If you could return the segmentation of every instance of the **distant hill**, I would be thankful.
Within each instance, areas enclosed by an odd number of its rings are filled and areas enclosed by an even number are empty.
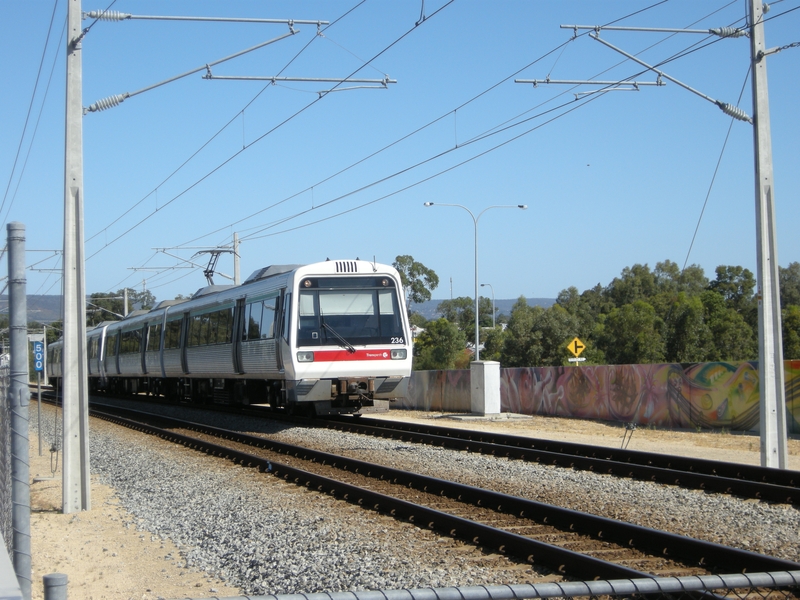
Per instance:
[[[48,324],[54,321],[61,319],[61,306],[62,300],[60,295],[27,295],[27,309],[28,321],[36,321],[43,324]],[[8,315],[8,295],[0,295],[0,313]]]
[[[410,311],[419,313],[428,320],[438,318],[441,316],[437,311],[438,306],[444,300],[431,300],[421,304],[413,304]],[[495,299],[495,305],[497,312],[497,316],[502,314],[509,315],[517,299]],[[543,298],[526,298],[529,306],[540,306],[547,308],[553,305],[557,299]]]

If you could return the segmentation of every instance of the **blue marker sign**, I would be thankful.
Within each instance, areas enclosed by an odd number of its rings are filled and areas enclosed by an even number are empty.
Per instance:
[[[44,349],[43,342],[37,341],[33,343],[33,347],[34,367],[36,372],[42,372],[44,364]]]

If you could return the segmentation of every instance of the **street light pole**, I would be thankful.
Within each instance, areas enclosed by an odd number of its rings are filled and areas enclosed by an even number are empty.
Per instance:
[[[478,271],[478,222],[481,216],[490,209],[497,208],[512,208],[527,209],[527,205],[496,205],[490,206],[484,209],[476,216],[471,210],[464,206],[459,204],[452,204],[425,202],[424,207],[437,206],[447,206],[460,208],[468,212],[472,219],[474,224],[474,279],[475,301],[475,362],[480,361],[480,353],[479,346],[480,342],[479,333],[479,299],[478,288],[479,284]]]
[[[495,298],[493,288],[494,287],[490,284],[483,283],[482,282],[481,287],[487,286],[490,287],[492,294],[492,316],[493,328],[494,330],[496,326],[495,319]]]

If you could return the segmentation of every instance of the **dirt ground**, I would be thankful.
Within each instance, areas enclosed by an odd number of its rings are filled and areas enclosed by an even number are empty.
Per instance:
[[[61,469],[52,472],[47,443],[42,458],[38,453],[38,439],[31,437],[31,474],[32,598],[43,599],[42,576],[52,573],[63,573],[68,575],[68,593],[71,600],[193,598],[236,596],[239,592],[201,573],[180,568],[173,559],[180,554],[175,546],[145,531],[123,525],[133,520],[119,504],[113,489],[92,481],[91,511],[65,515],[61,513]],[[442,426],[501,431],[505,433],[617,447],[622,446],[624,429],[617,425],[567,419],[535,417],[515,417],[498,419],[463,417],[434,413],[392,411],[377,418],[435,423]],[[759,437],[751,435],[637,429],[629,433],[628,449],[698,457],[759,465]],[[789,440],[790,469],[800,470],[800,439]],[[90,427],[115,427],[108,423],[92,420]]]

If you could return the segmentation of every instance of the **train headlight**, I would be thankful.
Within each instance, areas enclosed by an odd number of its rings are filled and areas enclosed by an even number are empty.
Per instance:
[[[407,358],[407,349],[391,349],[391,359],[396,360],[403,360]]]
[[[314,353],[306,351],[297,352],[297,358],[298,362],[314,362]]]

